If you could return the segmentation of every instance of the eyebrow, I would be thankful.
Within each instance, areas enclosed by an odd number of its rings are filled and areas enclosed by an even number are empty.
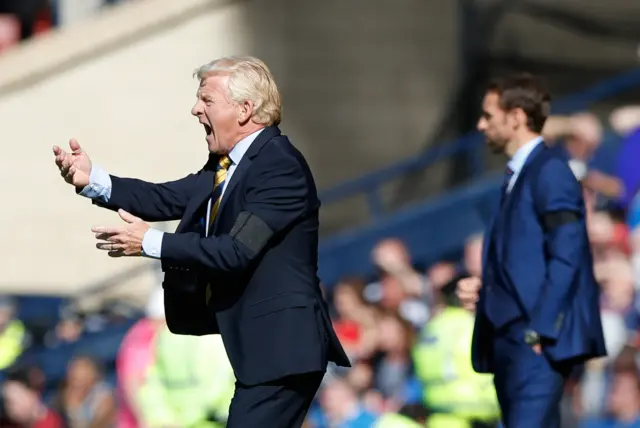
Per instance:
[[[211,95],[203,93],[202,91],[198,90],[196,94],[196,98],[201,99],[203,99],[213,101],[213,97]]]

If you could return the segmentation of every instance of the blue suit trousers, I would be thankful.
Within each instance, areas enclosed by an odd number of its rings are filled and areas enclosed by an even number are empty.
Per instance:
[[[565,382],[570,372],[570,367],[561,367],[550,362],[544,353],[539,355],[528,345],[524,341],[525,322],[516,321],[495,332],[494,336],[493,351],[495,372],[494,381],[502,413],[502,420],[504,428],[560,428],[560,403]]]

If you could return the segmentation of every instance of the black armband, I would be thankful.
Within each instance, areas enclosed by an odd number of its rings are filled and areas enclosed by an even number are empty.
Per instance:
[[[580,215],[574,211],[556,211],[543,215],[542,219],[542,223],[545,230],[550,230],[568,223],[576,222],[580,219]]]
[[[250,257],[254,257],[262,251],[274,233],[272,229],[261,219],[257,216],[247,211],[242,211],[239,215],[230,233],[232,238],[240,243],[250,251]]]

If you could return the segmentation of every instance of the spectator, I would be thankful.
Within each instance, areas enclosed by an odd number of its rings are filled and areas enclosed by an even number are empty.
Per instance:
[[[434,263],[427,271],[427,279],[434,292],[440,290],[457,276],[457,269],[455,263],[444,261]]]
[[[636,227],[636,228],[632,230],[630,242],[632,251],[631,261],[633,270],[633,274],[635,279],[635,286],[636,290],[640,291],[640,227]]]
[[[376,365],[375,387],[386,401],[385,410],[397,411],[406,401],[405,396],[413,370],[410,351],[413,344],[414,331],[410,324],[393,313],[386,313],[378,320],[379,336],[379,342],[378,346],[380,357]]]
[[[76,342],[81,336],[84,330],[84,326],[81,317],[74,313],[70,314],[65,314],[56,326],[55,330],[45,337],[45,345],[52,348],[63,344]]]
[[[139,411],[138,416],[141,425],[147,427],[223,427],[228,416],[228,411],[235,388],[235,377],[226,353],[221,337],[217,335],[194,336],[172,334],[167,327],[163,326],[154,339],[155,355],[153,363],[145,375],[144,380],[136,396]]]
[[[570,165],[577,178],[585,184],[586,188],[609,197],[617,197],[621,192],[622,187],[619,179],[589,166],[602,141],[603,134],[601,121],[591,113],[582,112],[569,116],[553,116],[548,119],[543,130],[543,135],[547,141],[563,140],[565,148],[571,158]]]
[[[336,316],[334,322],[335,331],[347,354],[351,358],[368,358],[373,352],[377,343],[377,329],[375,323],[374,311],[365,304],[362,294],[365,286],[364,281],[356,278],[345,278],[335,286],[333,294],[333,301],[336,311]]]
[[[36,29],[36,24],[38,21],[39,15],[42,10],[47,8],[48,4],[47,0],[0,0],[0,15],[5,17],[9,16],[14,18],[19,27],[19,39],[28,39],[33,35]]]
[[[454,426],[474,423],[478,426],[491,426],[499,417],[499,409],[492,376],[474,372],[471,363],[471,344],[474,326],[474,315],[459,307],[457,299],[453,297],[458,279],[454,279],[442,289],[446,297],[447,306],[430,320],[420,332],[420,340],[413,350],[414,363],[418,377],[424,386],[423,399],[426,406],[433,414],[434,419],[447,426],[440,415],[445,414],[447,423],[458,423]],[[430,418],[429,426],[433,423]]]
[[[483,233],[470,236],[465,243],[464,250],[463,267],[466,274],[465,276],[470,276],[481,277],[482,273],[482,259],[483,237]]]
[[[371,412],[366,410],[363,403],[358,398],[352,387],[343,379],[335,378],[321,388],[320,393],[320,399],[324,412],[315,423],[315,428],[370,428],[378,417]]]
[[[103,380],[101,370],[97,361],[88,356],[76,356],[70,363],[65,380],[56,400],[58,409],[70,428],[109,428],[114,426],[116,405],[112,390]]]
[[[17,44],[20,40],[20,23],[18,19],[13,15],[4,13],[0,13],[0,53]]]
[[[397,413],[388,413],[380,417],[375,424],[375,428],[419,428],[427,426],[426,424],[428,417],[428,411],[421,405],[415,404],[411,404],[402,407]]]
[[[5,369],[12,365],[22,353],[28,342],[29,338],[22,322],[15,318],[16,308],[15,302],[10,297],[0,297],[0,370]]]
[[[613,379],[607,403],[607,416],[588,419],[582,424],[582,428],[640,428],[640,376],[635,359],[635,355],[633,352],[629,358],[620,358],[613,367]]]
[[[416,327],[422,326],[428,319],[430,315],[430,310],[433,304],[431,288],[425,278],[413,268],[408,250],[402,241],[398,239],[385,239],[376,245],[372,252],[373,261],[380,271],[381,278],[379,283],[370,284],[365,291],[365,295],[377,294],[377,302],[384,310],[396,311],[405,319]]]
[[[160,330],[166,326],[164,311],[164,291],[159,285],[151,293],[146,308],[146,316],[137,322],[127,333],[120,346],[116,362],[118,385],[117,390],[119,402],[117,418],[117,428],[136,428],[140,425],[138,418],[140,411],[136,398],[154,361],[155,355],[155,339]]]
[[[34,385],[31,378],[29,368],[21,367],[10,371],[5,381],[2,386],[2,395],[4,407],[8,421],[3,421],[2,426],[6,428],[63,428],[64,424],[60,416],[46,406],[42,400],[38,389],[39,385]]]
[[[622,141],[617,156],[618,161],[616,173],[620,181],[620,191],[616,194],[618,203],[625,210],[629,208],[632,202],[640,190],[640,170],[637,166],[637,161],[640,157],[640,106],[628,106],[614,110],[611,114],[609,119],[612,126],[622,137]]]

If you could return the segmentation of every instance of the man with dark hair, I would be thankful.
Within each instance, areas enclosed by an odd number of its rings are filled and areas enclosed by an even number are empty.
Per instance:
[[[477,309],[471,357],[477,372],[493,373],[505,428],[554,428],[560,426],[559,404],[565,382],[572,369],[586,360],[606,354],[598,305],[599,291],[593,272],[593,262],[587,235],[582,188],[571,171],[564,150],[546,147],[540,134],[550,110],[550,96],[542,83],[531,74],[519,74],[494,82],[489,86],[484,98],[478,129],[486,135],[489,147],[496,153],[504,153],[510,158],[503,181],[499,210],[487,232],[484,242],[482,278],[464,278],[458,285],[458,294],[464,306]]]

